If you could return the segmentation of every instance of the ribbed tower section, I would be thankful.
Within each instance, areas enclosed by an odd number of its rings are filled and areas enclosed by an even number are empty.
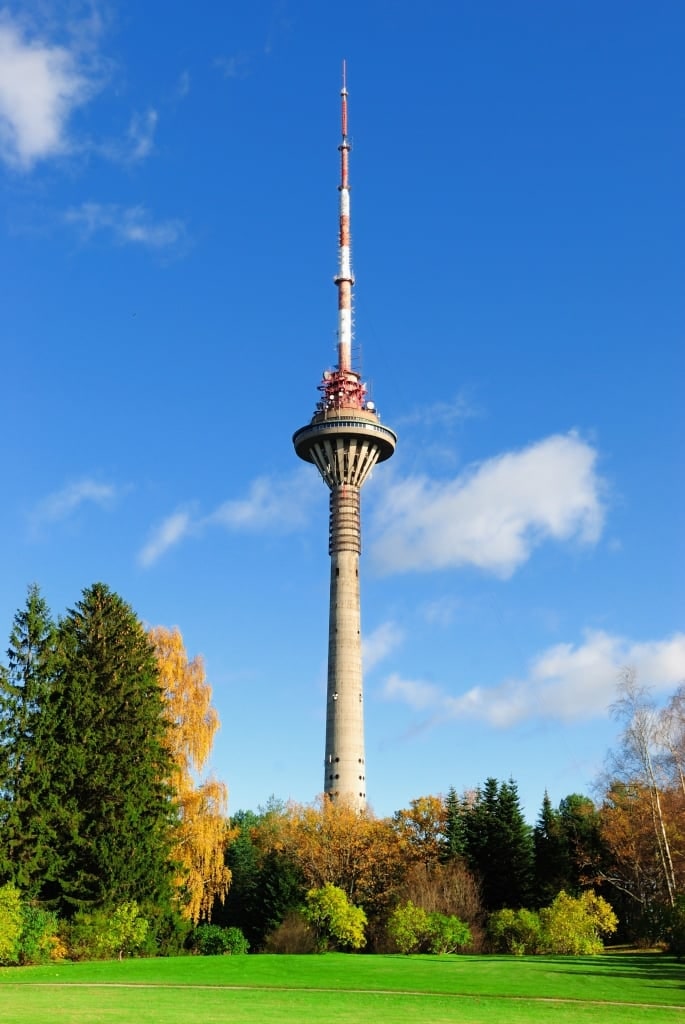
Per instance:
[[[324,791],[332,800],[343,799],[361,811],[366,806],[366,772],[365,763],[359,569],[361,547],[360,490],[375,465],[393,456],[396,443],[396,433],[383,426],[358,372],[352,369],[352,291],[354,283],[351,257],[349,162],[350,147],[347,126],[347,92],[343,65],[343,86],[341,91],[342,137],[339,148],[340,156],[338,271],[334,279],[338,292],[337,368],[325,372],[319,389],[322,394],[311,422],[294,433],[293,440],[297,456],[315,465],[330,491],[329,553],[331,560]]]

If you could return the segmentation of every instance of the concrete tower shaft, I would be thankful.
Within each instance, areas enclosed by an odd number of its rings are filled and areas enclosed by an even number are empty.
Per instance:
[[[397,435],[382,424],[358,372],[353,369],[351,357],[353,275],[351,265],[349,181],[349,144],[347,136],[347,92],[343,65],[341,162],[338,271],[334,279],[338,290],[338,367],[325,372],[319,389],[322,394],[311,422],[294,433],[293,442],[297,456],[315,465],[330,492],[329,549],[331,561],[324,792],[332,799],[344,799],[360,810],[366,806],[366,788],[360,610],[359,559],[361,551],[360,490],[376,464],[393,456]]]

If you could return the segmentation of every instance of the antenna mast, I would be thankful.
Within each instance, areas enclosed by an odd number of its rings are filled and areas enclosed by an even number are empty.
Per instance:
[[[338,272],[334,280],[338,288],[338,372],[349,373],[351,369],[352,315],[352,288],[355,283],[351,263],[349,160],[350,146],[348,139],[348,122],[346,76],[346,64],[343,60],[342,71],[341,110],[341,141],[338,147],[340,155],[339,217]]]
[[[333,370],[326,371],[319,389],[323,395],[317,407],[318,413],[344,409],[365,409],[367,389],[361,380],[360,374],[352,368],[353,286],[355,281],[351,261],[349,158],[351,147],[348,135],[348,119],[346,77],[346,66],[343,60],[341,98],[341,140],[338,146],[340,158],[338,253],[338,267],[334,282],[338,290],[337,367]]]

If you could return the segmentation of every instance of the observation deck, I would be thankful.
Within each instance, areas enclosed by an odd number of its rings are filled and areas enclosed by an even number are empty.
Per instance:
[[[309,424],[297,430],[293,436],[293,442],[297,456],[311,463],[315,462],[311,452],[311,446],[326,439],[344,439],[374,442],[380,449],[377,461],[382,462],[391,457],[395,450],[397,439],[396,433],[381,423],[375,411],[364,409],[348,409],[317,413]]]

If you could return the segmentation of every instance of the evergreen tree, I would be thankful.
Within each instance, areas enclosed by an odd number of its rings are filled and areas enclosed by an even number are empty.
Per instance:
[[[499,786],[495,778],[489,777],[482,788],[477,790],[475,800],[469,808],[464,821],[466,845],[466,857],[469,867],[481,884],[482,899],[486,910],[495,909],[491,904],[491,888],[488,882],[490,871],[490,858],[494,850],[495,844],[494,824],[497,810],[497,802]]]
[[[50,872],[53,862],[49,809],[52,801],[48,773],[43,756],[41,733],[49,719],[49,701],[57,668],[55,626],[48,607],[36,584],[29,587],[26,606],[15,614],[7,652],[8,666],[0,670],[0,880],[10,881],[31,898],[36,895],[42,879]]]
[[[171,832],[175,816],[168,783],[171,773],[170,756],[164,742],[166,724],[153,647],[131,608],[105,585],[99,583],[84,591],[81,601],[67,613],[58,630],[60,661],[50,701],[50,727],[40,734],[50,774],[50,787],[59,807],[54,816],[55,846],[60,861],[40,894],[65,914],[95,905],[134,900],[144,906],[146,902],[165,903],[170,897],[174,867],[170,862]]]
[[[443,860],[448,861],[463,857],[466,849],[465,810],[459,797],[454,787],[450,787],[445,800],[445,824],[444,828],[445,842]]]
[[[296,858],[267,844],[265,849],[255,838],[261,829],[269,827],[269,812],[259,815],[249,811],[239,811],[232,817],[232,827],[240,829],[237,835],[230,843],[226,852],[226,862],[232,873],[231,885],[224,906],[215,903],[212,920],[221,924],[239,927],[248,939],[252,950],[261,949],[268,935],[278,928],[288,913],[301,905],[305,890],[301,868]]]
[[[285,918],[288,913],[301,905],[304,892],[303,875],[300,864],[292,857],[286,853],[270,850],[265,857],[260,874],[258,893],[260,897],[257,906],[257,911],[264,926],[264,937],[277,928]]]
[[[531,899],[534,865],[534,852],[532,830],[525,820],[521,808],[517,785],[514,779],[501,784],[499,798],[500,841],[504,856],[502,862],[503,873],[507,874],[507,864],[509,864],[508,881],[509,899],[507,905],[518,907],[528,907]]]
[[[488,778],[475,803],[465,816],[466,854],[469,865],[481,880],[483,904],[489,911],[508,907],[514,909],[526,906],[530,899],[533,868],[533,844],[531,830],[523,818],[516,784],[513,779],[500,785],[495,778]]]
[[[259,817],[252,811],[238,811],[232,818],[231,824],[238,832],[228,845],[225,854],[226,864],[231,872],[231,885],[224,903],[216,899],[212,913],[212,921],[224,926],[228,925],[240,928],[250,943],[250,947],[254,949],[258,947],[263,937],[264,931],[263,922],[258,918],[257,909],[259,897],[260,865],[261,856],[252,839],[252,829],[258,825]]]
[[[560,801],[558,811],[560,827],[568,848],[569,864],[568,892],[576,894],[589,885],[597,883],[606,873],[608,851],[602,835],[601,815],[590,798],[579,794],[571,794]]]
[[[533,834],[535,862],[535,870],[533,904],[537,907],[549,906],[562,889],[576,896],[575,887],[570,886],[571,876],[570,853],[567,837],[563,828],[559,813],[553,809],[548,793],[545,791],[541,810]]]

